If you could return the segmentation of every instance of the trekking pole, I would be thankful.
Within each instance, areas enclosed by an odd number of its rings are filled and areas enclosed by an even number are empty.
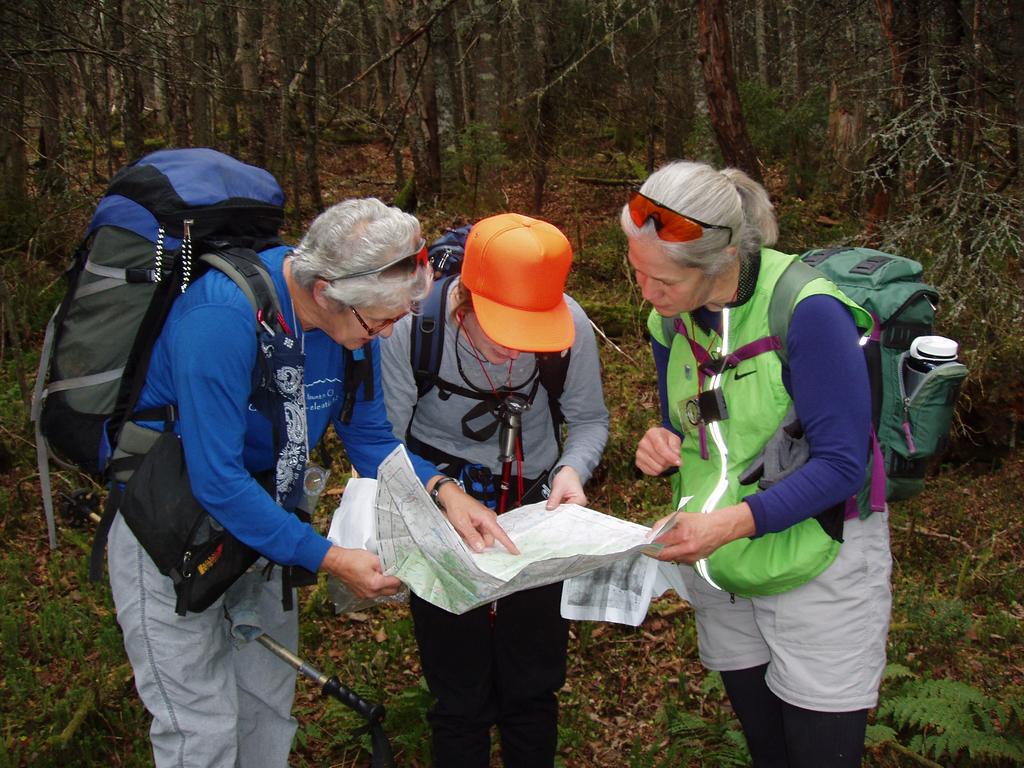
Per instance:
[[[508,494],[510,489],[511,471],[511,465],[516,456],[516,447],[522,423],[522,413],[528,409],[529,403],[522,395],[510,394],[502,401],[499,407],[499,412],[502,420],[499,435],[499,460],[502,464],[498,513],[502,514],[507,510]]]
[[[340,683],[336,676],[328,676],[311,666],[269,635],[263,633],[257,639],[262,645],[304,676],[321,686],[321,695],[332,697],[353,710],[367,721],[366,727],[371,737],[373,768],[393,768],[395,764],[390,743],[383,729],[382,722],[386,711],[382,704],[367,702],[350,689]]]

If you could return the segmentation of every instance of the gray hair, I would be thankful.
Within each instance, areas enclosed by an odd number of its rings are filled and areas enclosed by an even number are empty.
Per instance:
[[[433,271],[425,267],[400,276],[385,276],[379,273],[345,279],[346,275],[375,269],[415,252],[421,241],[420,225],[416,218],[375,198],[348,199],[330,207],[315,219],[292,254],[291,273],[296,282],[306,290],[312,290],[318,279],[327,281],[326,297],[343,307],[377,306],[386,307],[405,307],[424,298],[429,292]]]
[[[677,161],[664,166],[649,176],[640,189],[642,194],[681,214],[693,217],[709,224],[730,227],[731,231],[720,229],[708,229],[699,240],[679,243],[658,240],[653,222],[645,222],[641,228],[635,225],[625,205],[620,216],[621,228],[629,239],[650,239],[657,242],[668,257],[682,266],[695,267],[710,275],[719,273],[736,260],[738,255],[726,250],[729,246],[735,247],[740,259],[749,257],[763,246],[771,246],[777,241],[778,229],[773,206],[765,189],[742,171],[731,167],[719,171],[704,163]]]

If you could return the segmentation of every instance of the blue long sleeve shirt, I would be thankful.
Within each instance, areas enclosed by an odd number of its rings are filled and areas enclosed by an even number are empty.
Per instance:
[[[835,298],[817,294],[801,301],[794,310],[787,336],[788,366],[783,368],[783,384],[793,400],[810,448],[810,460],[801,468],[767,490],[755,493],[744,498],[752,510],[757,535],[780,531],[821,512],[855,494],[864,482],[871,414],[870,389],[863,354],[857,343],[859,333],[849,311]],[[652,349],[658,377],[663,426],[674,431],[667,410],[667,371],[669,349],[653,340]],[[707,324],[716,325],[721,314],[700,310],[695,315]]]
[[[274,562],[317,570],[330,545],[327,539],[278,505],[252,476],[274,467],[276,459],[271,422],[249,404],[257,353],[254,309],[232,280],[216,270],[209,270],[176,301],[156,343],[138,409],[170,404],[178,408],[177,430],[181,436],[193,493],[207,511],[236,537]],[[260,254],[274,282],[285,321],[300,338],[305,351],[305,396],[309,449],[314,448],[332,422],[354,466],[361,476],[375,477],[379,463],[399,444],[393,435],[383,402],[377,341],[373,342],[373,398],[367,401],[360,386],[350,424],[340,422],[339,411],[344,398],[344,350],[319,329],[304,333],[297,325],[282,269],[289,247],[277,247]],[[417,476],[424,482],[439,472],[432,464],[410,454]]]

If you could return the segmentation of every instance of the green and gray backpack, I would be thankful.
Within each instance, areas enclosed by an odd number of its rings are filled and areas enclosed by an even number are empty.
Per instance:
[[[910,498],[923,490],[928,460],[942,452],[946,445],[960,388],[969,371],[960,362],[950,362],[932,369],[908,397],[904,377],[905,362],[913,339],[932,333],[939,298],[937,289],[923,282],[921,264],[909,258],[865,248],[848,247],[810,250],[786,269],[775,288],[769,312],[769,327],[782,343],[778,354],[786,364],[786,338],[797,295],[805,284],[824,273],[845,295],[872,314],[876,324],[864,347],[872,393],[872,455],[866,480],[856,499],[862,517],[882,509],[885,502]]]

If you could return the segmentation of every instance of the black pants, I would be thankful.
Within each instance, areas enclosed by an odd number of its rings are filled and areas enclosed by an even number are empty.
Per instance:
[[[491,725],[497,724],[505,768],[540,768],[553,765],[557,744],[558,691],[565,682],[568,622],[560,616],[561,583],[521,592],[499,600],[493,617],[490,606],[484,606],[462,615],[454,615],[412,595],[410,601],[423,671],[430,689],[438,701],[428,715],[433,731],[434,765],[438,768],[485,768],[489,765]]]
[[[868,709],[840,712],[823,712],[804,709],[782,701],[768,687],[764,676],[767,664],[756,667],[722,673],[723,681],[733,707],[741,723],[755,768],[858,768],[862,760]]]

